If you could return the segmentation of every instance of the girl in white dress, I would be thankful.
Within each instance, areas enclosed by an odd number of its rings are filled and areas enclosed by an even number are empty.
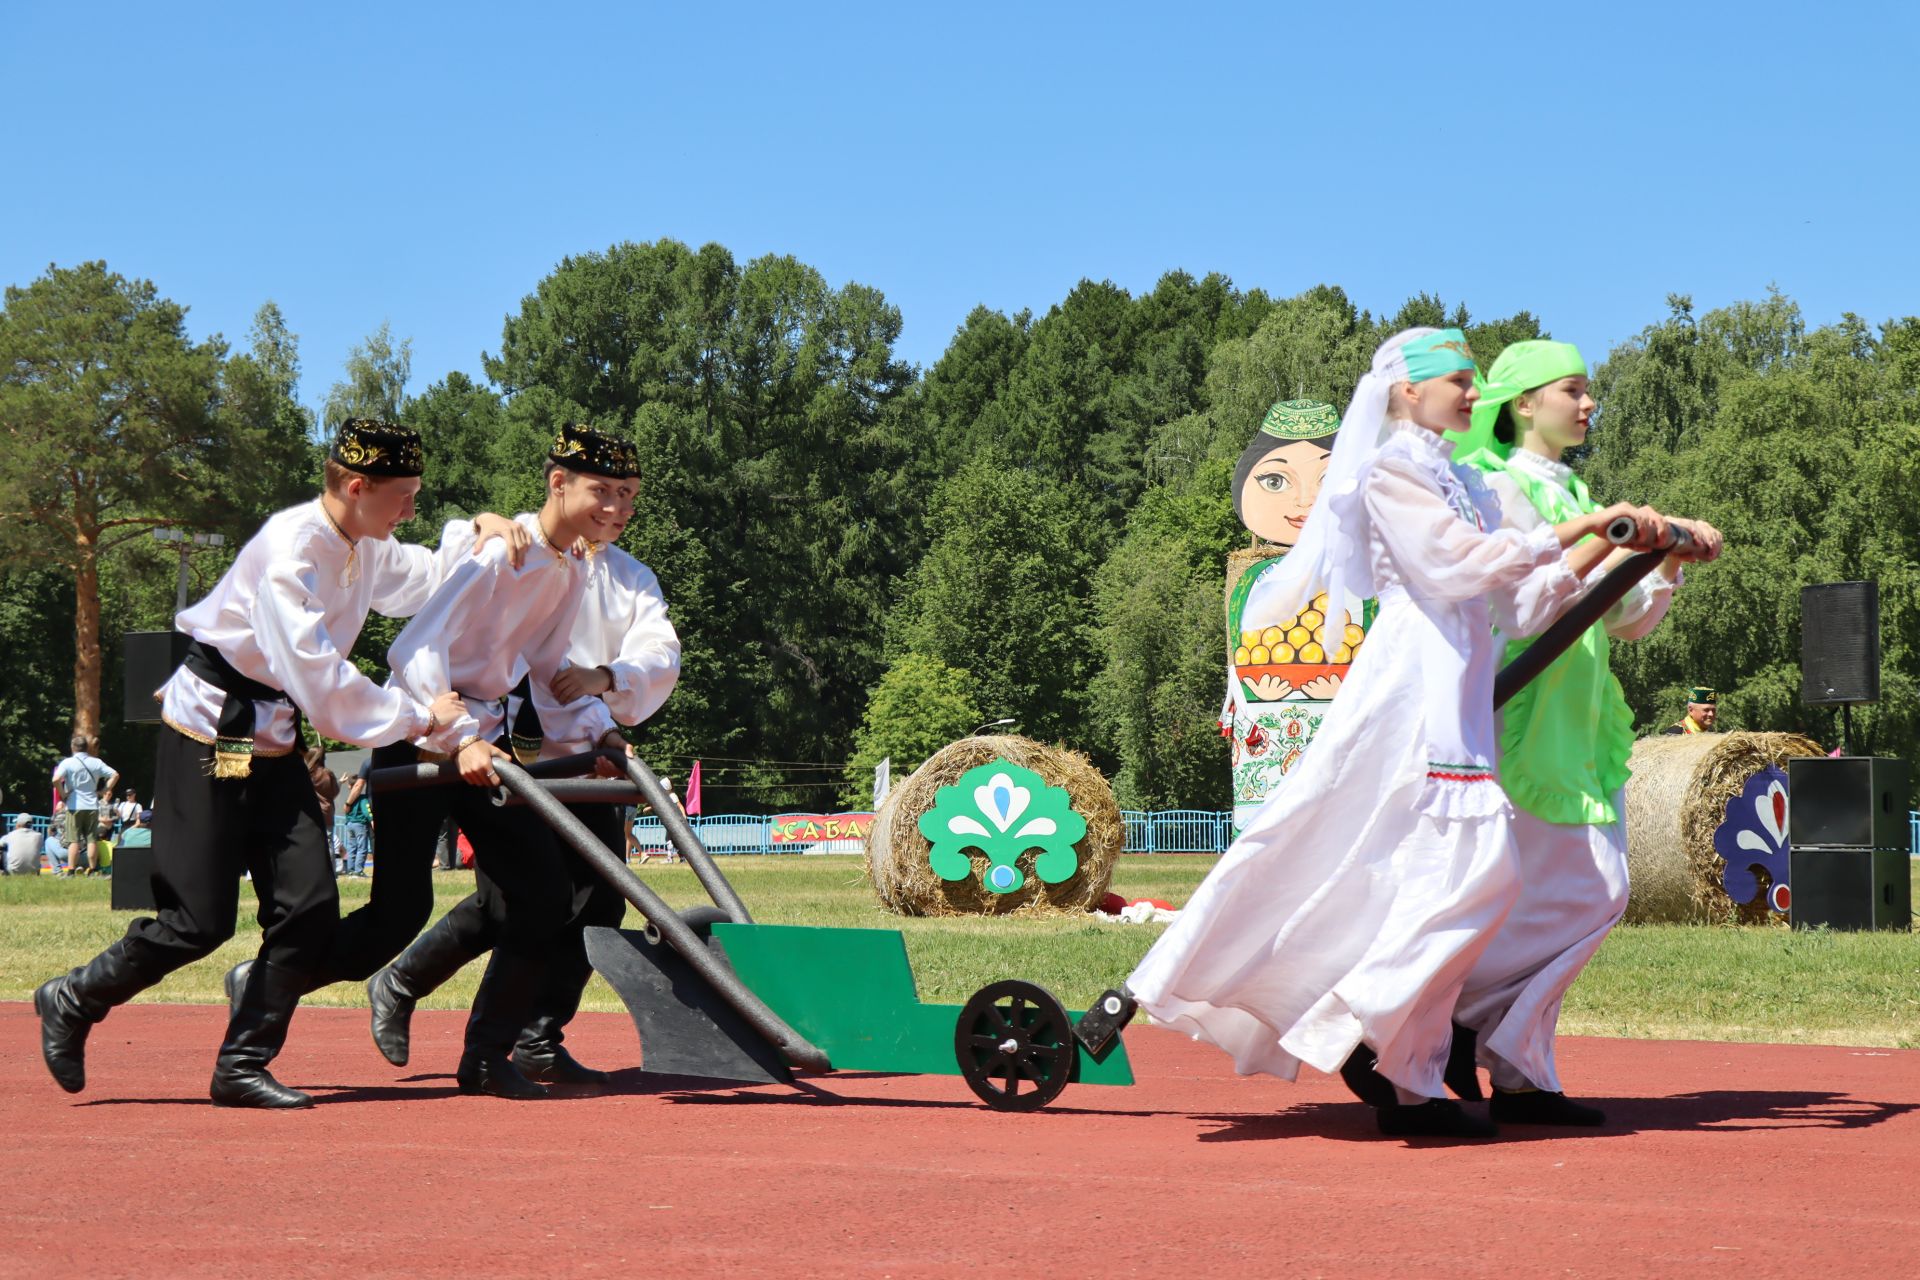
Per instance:
[[[1582,577],[1613,549],[1595,535],[1619,515],[1633,518],[1635,546],[1660,546],[1669,534],[1658,513],[1624,504],[1526,534],[1498,528],[1497,505],[1476,472],[1453,466],[1443,431],[1464,431],[1475,399],[1475,364],[1460,330],[1412,329],[1384,342],[1346,412],[1321,495],[1294,550],[1247,604],[1249,618],[1287,617],[1324,586],[1334,613],[1377,595],[1380,613],[1312,750],[1265,803],[1127,983],[1147,1014],[1232,1053],[1237,1071],[1294,1078],[1301,1062],[1342,1076],[1377,1112],[1382,1133],[1490,1137],[1495,1127],[1442,1098],[1453,1011],[1461,986],[1519,893],[1508,802],[1496,778],[1492,687],[1500,651],[1492,625],[1509,635],[1537,634],[1579,594]]]

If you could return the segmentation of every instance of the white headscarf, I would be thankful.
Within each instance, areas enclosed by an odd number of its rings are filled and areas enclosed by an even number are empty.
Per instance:
[[[1342,420],[1318,497],[1293,549],[1251,588],[1242,615],[1245,629],[1256,629],[1298,615],[1317,591],[1325,590],[1329,599],[1328,616],[1336,619],[1343,608],[1351,619],[1360,619],[1364,601],[1376,595],[1364,537],[1364,512],[1359,490],[1367,469],[1386,437],[1388,400],[1393,385],[1410,378],[1403,348],[1414,340],[1441,332],[1433,327],[1416,327],[1399,332],[1378,347],[1370,369],[1361,379]]]

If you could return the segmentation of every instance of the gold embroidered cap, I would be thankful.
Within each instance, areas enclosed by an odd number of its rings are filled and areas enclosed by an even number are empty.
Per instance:
[[[342,423],[329,449],[329,457],[347,469],[369,476],[420,476],[424,471],[423,451],[418,433],[397,424],[369,418],[353,418]]]
[[[584,423],[569,423],[562,426],[552,445],[549,455],[550,461],[571,470],[619,479],[639,477],[640,471],[637,447],[629,440],[600,431]]]

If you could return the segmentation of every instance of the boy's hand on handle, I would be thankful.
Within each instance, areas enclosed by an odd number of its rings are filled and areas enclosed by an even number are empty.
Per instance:
[[[494,758],[507,758],[507,754],[494,744],[476,739],[461,748],[456,759],[458,769],[463,779],[469,784],[479,786],[500,786],[500,780],[493,766]]]
[[[625,754],[630,758],[636,756],[635,747],[616,729],[607,731],[596,744],[601,749],[624,749]],[[595,761],[594,776],[606,778],[624,776],[624,770],[619,769],[610,761],[605,758]]]
[[[447,726],[466,714],[466,708],[463,700],[457,692],[450,690],[436,697],[429,706],[433,729],[437,730]]]

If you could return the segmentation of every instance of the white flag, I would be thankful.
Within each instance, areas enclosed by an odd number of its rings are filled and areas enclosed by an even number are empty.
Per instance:
[[[876,766],[874,778],[873,795],[873,805],[877,811],[890,791],[890,757],[886,757]]]

